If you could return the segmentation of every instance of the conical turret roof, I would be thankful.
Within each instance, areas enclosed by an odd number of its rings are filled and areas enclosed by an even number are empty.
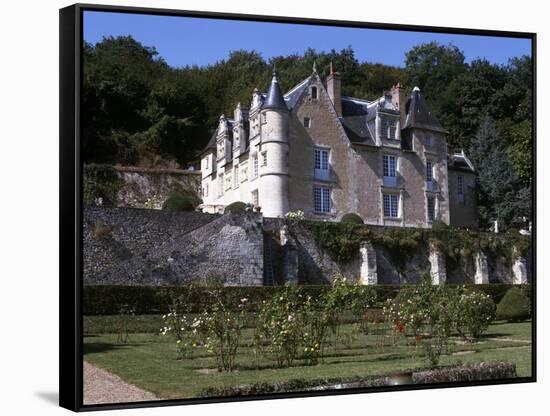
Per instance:
[[[268,91],[267,96],[262,106],[262,109],[279,109],[288,110],[275,73],[274,71],[272,80]]]
[[[446,133],[447,133],[433,113],[432,113],[418,87],[415,86],[410,97],[406,104],[406,118],[403,129],[410,128],[419,128]]]

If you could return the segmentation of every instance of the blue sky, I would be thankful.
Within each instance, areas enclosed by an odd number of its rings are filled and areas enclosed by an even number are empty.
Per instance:
[[[406,32],[390,30],[348,28],[259,22],[233,21],[199,18],[194,18],[86,11],[84,15],[84,40],[94,44],[106,36],[114,36],[131,35],[146,46],[154,46],[167,63],[174,67],[189,65],[207,65],[228,57],[230,51],[240,49],[255,50],[261,53],[266,60],[273,56],[301,53],[310,46],[319,51],[341,50],[351,44],[359,61],[377,62],[397,66],[404,66],[405,54],[412,46],[427,42],[434,41],[444,44],[452,43],[463,51],[468,62],[479,57],[483,57],[494,63],[504,64],[512,57],[531,54],[531,41],[527,39],[415,32]]]

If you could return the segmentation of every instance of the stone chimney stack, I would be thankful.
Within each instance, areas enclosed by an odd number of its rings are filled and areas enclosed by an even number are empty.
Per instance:
[[[327,78],[327,91],[337,113],[338,117],[342,117],[342,111],[341,88],[341,78],[339,73],[333,71],[333,66],[331,61],[330,66],[330,72]]]
[[[391,90],[392,102],[395,107],[400,111],[400,126],[404,126],[405,121],[406,117],[406,105],[405,90],[403,86],[398,82],[397,84],[393,86]]]

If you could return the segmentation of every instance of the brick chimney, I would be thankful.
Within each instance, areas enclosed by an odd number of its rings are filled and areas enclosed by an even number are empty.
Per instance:
[[[393,86],[390,92],[392,97],[392,102],[395,107],[400,111],[400,123],[402,127],[405,123],[406,113],[406,105],[405,90],[403,86],[398,82],[397,84]]]
[[[341,85],[341,78],[339,73],[333,71],[333,66],[331,61],[330,64],[330,72],[327,78],[327,91],[337,113],[338,117],[342,117]]]

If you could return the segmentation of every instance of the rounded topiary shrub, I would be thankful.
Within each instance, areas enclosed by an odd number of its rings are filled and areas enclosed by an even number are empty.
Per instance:
[[[531,306],[529,297],[525,294],[523,290],[517,287],[510,288],[505,295],[497,305],[496,316],[497,320],[506,320],[512,322],[517,322],[529,319],[531,316]]]
[[[362,219],[358,214],[352,213],[347,213],[341,218],[341,222],[343,223],[358,224],[362,224],[364,223]]]
[[[246,205],[245,203],[240,201],[237,201],[232,203],[225,207],[224,213],[234,213],[232,214],[240,213],[244,213],[246,209]]]
[[[173,191],[168,197],[165,201],[162,207],[164,210],[179,211],[192,211],[196,208],[196,203],[195,199],[191,196],[177,191]]]

